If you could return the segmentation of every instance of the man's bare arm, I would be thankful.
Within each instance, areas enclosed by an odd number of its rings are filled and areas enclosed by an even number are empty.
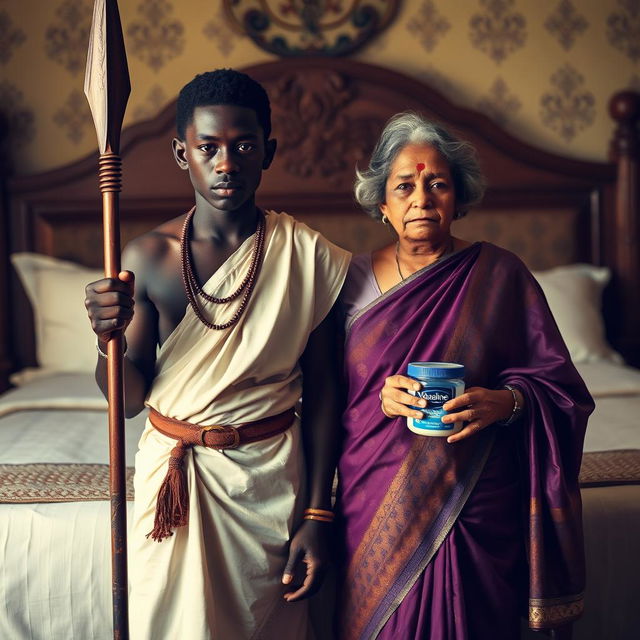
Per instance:
[[[125,330],[126,348],[126,355],[124,359],[125,413],[126,417],[135,416],[142,410],[147,393],[153,379],[158,338],[158,312],[147,296],[147,261],[139,246],[134,243],[126,247],[123,256],[123,266],[126,271],[121,272],[119,279],[106,278],[90,284],[86,288],[86,305],[93,329],[97,336],[100,349],[106,354],[106,346],[111,332],[115,330]],[[99,357],[96,366],[96,380],[105,396],[107,392],[107,367],[105,358]]]
[[[302,430],[308,473],[309,492],[308,507],[327,510],[332,509],[331,491],[338,454],[338,442],[341,402],[339,331],[335,311],[332,311],[311,335],[301,361],[303,373]],[[325,572],[328,559],[328,542],[332,527],[330,523],[305,519],[291,541],[288,561],[283,576],[283,583],[292,585],[292,591],[285,594],[285,599],[291,602],[311,596],[320,586]],[[302,584],[293,584],[297,573],[296,566],[301,562],[306,565]]]
[[[302,430],[309,471],[309,507],[324,509],[331,509],[331,491],[338,454],[338,439],[342,393],[340,360],[341,344],[338,338],[340,333],[335,310],[332,310],[322,323],[317,327],[311,335],[301,361],[303,374]]]

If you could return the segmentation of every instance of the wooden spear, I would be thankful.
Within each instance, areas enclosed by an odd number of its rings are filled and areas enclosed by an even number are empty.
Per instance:
[[[126,105],[131,90],[121,24],[116,0],[95,0],[84,87],[96,128],[100,155],[99,162],[99,181],[103,207],[104,257],[105,277],[117,278],[120,271],[119,193],[121,189],[121,159],[119,155],[120,134]],[[126,489],[124,435],[123,332],[115,332],[107,344],[108,407],[110,466],[112,568],[113,636],[116,640],[128,640],[128,594],[126,528]]]

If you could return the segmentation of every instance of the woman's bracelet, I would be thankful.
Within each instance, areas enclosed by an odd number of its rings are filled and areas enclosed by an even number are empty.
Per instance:
[[[101,350],[100,345],[99,339],[96,335],[96,349],[100,357],[107,359],[108,355]],[[127,353],[128,349],[128,345],[125,340],[124,346],[124,350],[122,356],[123,358]]]
[[[335,520],[335,515],[333,511],[321,509],[307,508],[309,509],[305,509],[303,519],[310,520],[314,520],[331,523]]]
[[[506,426],[512,423],[517,420],[521,413],[523,408],[520,404],[518,400],[518,396],[514,387],[510,385],[504,385],[503,389],[510,391],[513,397],[513,407],[511,415],[506,419],[497,421],[497,423],[501,425]]]

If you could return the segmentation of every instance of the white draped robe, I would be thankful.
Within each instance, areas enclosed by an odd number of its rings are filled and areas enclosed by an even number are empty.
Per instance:
[[[135,512],[129,539],[130,589],[130,624],[132,640],[235,640],[254,639],[301,640],[309,637],[307,602],[285,603],[281,577],[287,557],[287,546],[306,506],[304,460],[298,419],[290,429],[271,438],[222,452],[195,445],[183,460],[189,488],[189,524],[158,544],[146,536],[152,529],[157,493],[167,471],[167,461],[176,441],[157,432],[148,422],[141,438],[135,464]],[[351,255],[286,214],[266,213],[265,257],[250,301],[238,324],[221,331],[207,329],[188,306],[184,317],[159,350],[156,375],[146,403],[165,416],[204,425],[244,423],[275,415],[295,405],[301,395],[302,379],[298,362],[311,332],[327,315],[341,288]],[[250,265],[254,236],[249,237],[203,286],[207,293],[221,297],[236,289]],[[206,317],[218,324],[227,321],[240,301],[218,306],[198,298]]]

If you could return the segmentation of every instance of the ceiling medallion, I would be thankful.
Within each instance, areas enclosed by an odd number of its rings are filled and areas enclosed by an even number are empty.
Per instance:
[[[350,54],[358,49],[388,26],[395,16],[400,0],[222,0],[225,12],[233,24],[241,33],[249,36],[260,48],[283,57],[318,56],[340,56]]]

